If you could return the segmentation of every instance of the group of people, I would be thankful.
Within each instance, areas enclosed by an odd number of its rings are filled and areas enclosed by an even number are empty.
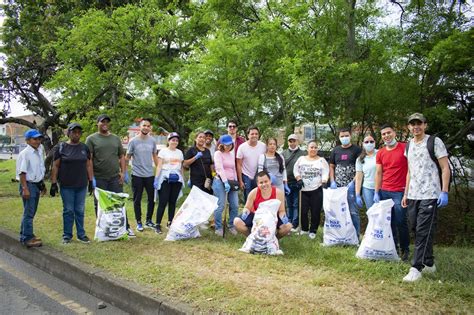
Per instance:
[[[168,133],[168,147],[157,151],[157,144],[151,135],[152,125],[150,119],[142,119],[139,126],[141,132],[129,142],[127,152],[123,149],[120,138],[109,131],[111,118],[103,113],[97,119],[97,132],[87,137],[85,144],[80,142],[82,127],[76,123],[70,124],[67,129],[68,141],[60,143],[54,154],[50,193],[52,197],[59,191],[63,200],[64,244],[70,243],[73,237],[73,225],[76,224],[78,241],[90,243],[84,229],[84,208],[87,191],[92,194],[95,187],[114,192],[122,192],[124,183],[130,182],[127,167],[129,160],[132,164],[131,183],[137,232],[143,232],[146,227],[162,234],[162,221],[166,207],[168,211],[166,226],[170,225],[174,217],[177,201],[185,184],[196,187],[218,198],[218,206],[214,213],[215,234],[223,237],[226,226],[231,234],[241,233],[247,235],[251,232],[253,217],[261,202],[275,198],[282,202],[278,211],[277,238],[294,232],[315,239],[320,222],[323,200],[323,186],[332,189],[346,186],[350,215],[356,231],[360,236],[359,210],[365,204],[367,209],[381,200],[392,199],[395,204],[392,210],[392,230],[396,246],[403,260],[409,260],[409,225],[415,233],[415,249],[412,267],[404,281],[415,281],[421,278],[422,272],[434,272],[433,239],[436,223],[437,209],[447,205],[450,174],[446,148],[439,138],[426,135],[427,122],[423,114],[415,113],[408,118],[408,127],[413,137],[408,143],[397,142],[395,129],[389,124],[380,127],[384,147],[377,151],[373,135],[365,136],[362,148],[351,142],[351,129],[341,128],[338,133],[340,144],[332,150],[329,161],[318,155],[318,143],[314,140],[307,143],[307,150],[300,149],[297,134],[288,135],[288,148],[281,153],[277,153],[278,145],[276,138],[268,138],[265,143],[260,141],[260,129],[251,125],[246,131],[247,140],[238,135],[238,124],[232,120],[227,123],[227,133],[220,136],[217,142],[211,129],[195,134],[194,143],[184,154],[178,147],[180,136],[177,132]],[[24,206],[19,240],[28,247],[42,246],[41,239],[33,234],[33,221],[40,195],[47,192],[43,179],[45,172],[41,142],[42,134],[33,128],[24,134],[28,147],[20,153],[17,162],[17,174]],[[147,209],[144,223],[142,219],[141,203],[144,189],[147,194]],[[239,190],[243,192],[244,208],[239,216]],[[229,209],[229,221],[222,222],[226,203]],[[190,168],[189,182],[184,180],[184,168]],[[136,236],[126,219],[127,231],[130,237]],[[157,214],[154,222],[155,193],[158,198]]]

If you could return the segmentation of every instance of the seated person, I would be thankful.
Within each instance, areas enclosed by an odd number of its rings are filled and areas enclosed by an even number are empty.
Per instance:
[[[252,228],[254,215],[260,203],[272,199],[277,199],[281,202],[280,205],[277,216],[278,220],[277,225],[277,231],[276,235],[279,239],[287,235],[290,231],[292,227],[292,224],[288,222],[288,219],[286,215],[285,208],[284,192],[277,188],[271,185],[270,175],[266,171],[262,171],[256,174],[257,184],[257,188],[253,189],[249,194],[247,200],[244,210],[241,216],[235,218],[234,225],[238,232],[239,232],[246,236],[250,234]]]

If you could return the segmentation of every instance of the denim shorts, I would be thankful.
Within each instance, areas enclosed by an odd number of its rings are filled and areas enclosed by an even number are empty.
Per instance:
[[[246,219],[242,219],[242,214],[240,217],[245,224],[247,228],[251,229],[253,226],[253,219],[256,213],[252,212],[250,213],[249,213]],[[278,222],[277,223],[277,229],[280,228],[280,227],[283,223],[279,216],[277,215]]]

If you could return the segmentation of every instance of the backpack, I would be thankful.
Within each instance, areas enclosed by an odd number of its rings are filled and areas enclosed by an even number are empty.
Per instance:
[[[435,142],[436,136],[430,135],[429,136],[427,142],[427,148],[430,156],[432,160],[435,164],[438,170],[439,178],[441,187],[442,189],[442,172],[441,167],[438,160],[435,155]],[[452,180],[452,170],[448,159],[448,164],[450,175],[450,177],[448,185],[448,190],[449,192],[450,188]],[[405,154],[408,159],[409,146],[411,141],[407,141],[409,142],[406,142]]]

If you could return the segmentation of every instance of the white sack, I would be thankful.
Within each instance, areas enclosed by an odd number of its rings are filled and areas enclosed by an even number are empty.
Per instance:
[[[323,238],[323,246],[344,245],[358,245],[359,243],[355,228],[352,222],[347,199],[347,186],[335,189],[323,189],[323,206],[325,214],[325,218]]]
[[[200,233],[198,229],[200,225],[207,222],[217,207],[218,198],[203,191],[197,187],[193,186],[188,196],[175,215],[165,240],[169,241],[173,241],[194,238],[201,237]]]
[[[129,195],[125,193],[116,193],[100,189],[101,188],[95,188],[94,192],[95,196],[98,201],[95,235],[94,239],[98,241],[106,241],[122,239],[128,239],[128,236],[126,228],[126,216],[125,203]]]
[[[281,202],[276,199],[272,199],[260,203],[258,208],[255,213],[253,220],[253,224],[251,232],[240,250],[247,253],[258,254],[281,255],[284,253],[279,249],[279,243],[276,236],[277,222],[278,222],[277,215]]]
[[[380,260],[391,260],[398,261],[400,259],[397,253],[395,244],[392,233],[391,224],[391,210],[394,204],[392,198],[387,200],[383,200],[378,203],[376,203],[367,211],[368,223],[363,240],[356,254],[356,257],[365,259]]]

